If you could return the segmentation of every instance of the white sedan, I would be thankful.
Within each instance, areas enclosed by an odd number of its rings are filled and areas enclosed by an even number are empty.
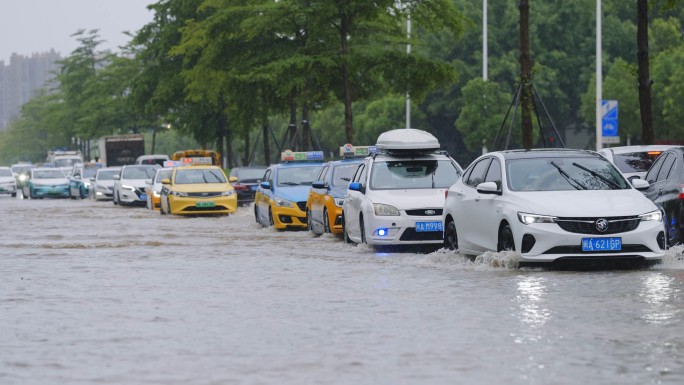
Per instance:
[[[114,176],[113,197],[113,202],[116,206],[118,204],[125,205],[140,205],[145,206],[147,201],[145,190],[147,181],[154,178],[158,165],[126,165],[121,168],[120,174]]]
[[[648,181],[634,180],[634,188],[614,166],[603,157],[592,151],[556,150],[506,151],[489,153],[475,160],[456,183],[448,190],[443,216],[445,232],[445,246],[466,255],[478,255],[488,251],[514,250],[520,252],[520,262],[552,262],[558,260],[575,261],[660,261],[664,254],[664,226],[661,213],[654,204],[635,188],[643,189],[648,187]]]

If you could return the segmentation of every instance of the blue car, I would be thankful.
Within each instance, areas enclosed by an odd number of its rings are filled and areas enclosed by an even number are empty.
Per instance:
[[[61,170],[57,168],[35,168],[30,171],[29,178],[22,188],[23,198],[40,199],[47,197],[64,198],[69,198],[69,181]]]
[[[90,196],[91,184],[91,178],[95,176],[98,169],[102,167],[102,163],[89,163],[85,164],[80,164],[74,165],[71,174],[69,181],[69,192],[72,199],[78,198],[83,199]]]
[[[255,203],[254,207],[256,221],[265,227],[272,226],[277,229],[297,229],[306,230],[308,226],[306,211],[307,198],[312,184],[316,179],[323,165],[323,155],[321,151],[305,152],[298,152],[286,151],[281,154],[281,163],[270,166],[264,174],[264,178],[257,189],[255,196]]]

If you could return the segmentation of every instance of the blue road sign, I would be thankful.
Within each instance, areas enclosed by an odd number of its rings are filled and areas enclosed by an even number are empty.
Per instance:
[[[618,100],[602,100],[602,135],[604,138],[609,137],[618,137]]]

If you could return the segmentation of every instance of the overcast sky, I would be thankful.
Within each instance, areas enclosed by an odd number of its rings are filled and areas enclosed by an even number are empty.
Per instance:
[[[0,58],[7,66],[12,53],[29,56],[33,53],[46,52],[52,49],[60,53],[63,58],[71,54],[78,46],[78,42],[71,35],[80,29],[99,29],[100,40],[105,40],[99,48],[119,52],[118,46],[126,44],[130,39],[122,31],[134,32],[152,20],[154,14],[145,7],[158,1],[156,0],[0,0],[0,12],[2,16],[0,23]]]

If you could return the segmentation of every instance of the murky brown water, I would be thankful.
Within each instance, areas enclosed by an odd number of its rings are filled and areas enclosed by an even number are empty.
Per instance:
[[[349,246],[330,236],[314,238],[305,232],[276,232],[256,225],[250,208],[241,208],[235,216],[219,218],[188,218],[161,216],[141,208],[118,207],[106,202],[58,200],[23,200],[4,198],[0,204],[0,384],[504,384],[684,384],[684,262],[676,260],[682,249],[671,250],[668,262],[654,268],[631,271],[565,272],[510,268],[511,255],[489,254],[474,262],[442,250],[430,254],[378,253],[366,247]]]

